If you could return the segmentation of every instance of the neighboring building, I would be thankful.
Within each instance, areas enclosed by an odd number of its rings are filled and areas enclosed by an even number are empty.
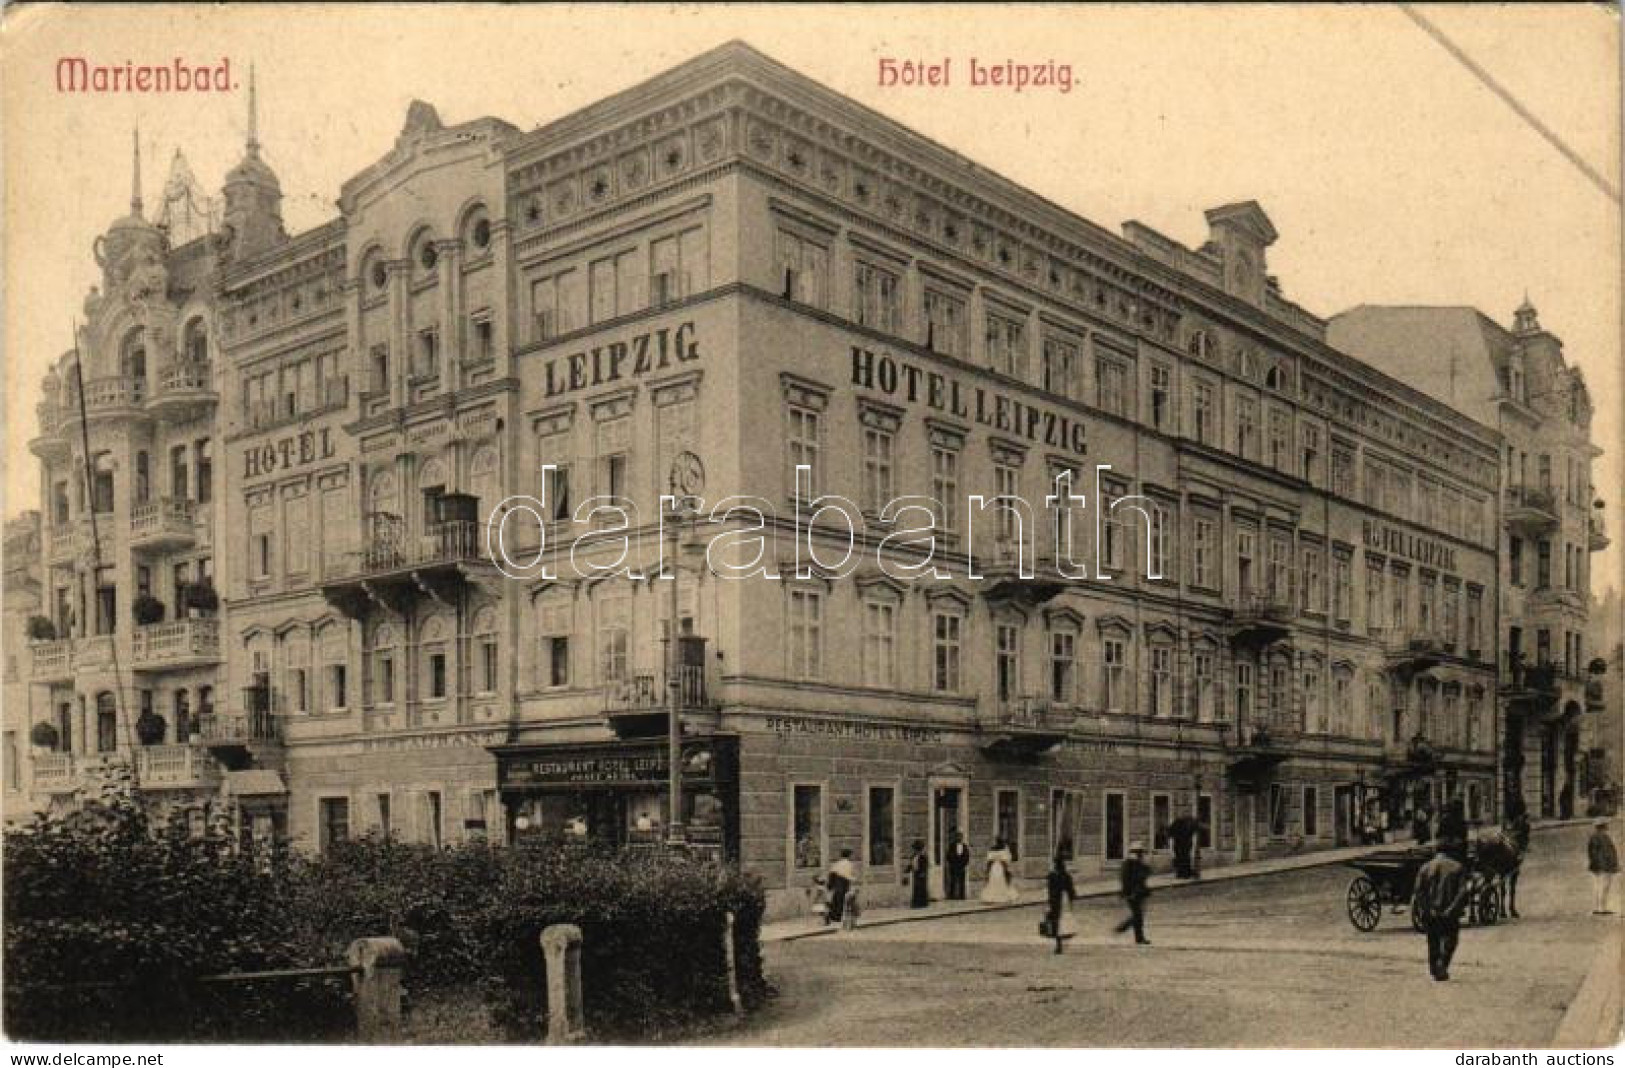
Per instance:
[[[1602,452],[1591,440],[1592,403],[1579,368],[1566,365],[1560,340],[1540,325],[1535,308],[1525,299],[1508,331],[1474,308],[1359,306],[1328,321],[1328,337],[1335,346],[1407,380],[1470,418],[1496,429],[1502,444],[1501,493],[1496,522],[1501,548],[1496,655],[1502,666],[1500,718],[1504,804],[1523,803],[1533,815],[1566,818],[1577,813],[1576,794],[1581,787],[1582,731],[1589,661],[1604,651],[1587,646],[1591,570],[1589,554],[1607,547],[1600,501],[1593,492],[1592,461]],[[1429,493],[1415,499],[1421,519],[1442,505],[1440,495]]]
[[[218,229],[176,249],[135,210],[102,243],[108,277],[81,342],[94,483],[86,489],[72,358],[55,371],[41,409],[49,601],[66,639],[34,649],[36,696],[71,739],[46,790],[71,791],[99,753],[133,753],[145,788],[231,801],[248,832],[312,846],[377,829],[421,841],[584,836],[627,845],[659,841],[667,825],[667,698],[681,710],[682,822],[689,840],[759,871],[781,910],[845,847],[854,850],[876,895],[896,893],[913,838],[937,856],[954,828],[980,850],[1002,835],[1035,879],[1059,851],[1090,872],[1113,866],[1136,837],[1162,855],[1173,814],[1198,813],[1209,863],[1353,841],[1369,814],[1462,797],[1475,818],[1494,818],[1499,439],[1491,428],[1328,345],[1323,322],[1286,300],[1265,266],[1275,229],[1254,202],[1209,211],[1210,242],[1190,250],[1134,222],[1117,237],[741,45],[729,45],[530,133],[490,118],[449,126],[417,102],[390,152],[342,186],[339,218],[298,236],[282,232],[279,187],[254,138],[226,184]],[[158,624],[183,635],[178,659],[118,616],[144,580],[161,600],[208,577],[211,546],[221,562],[221,614]],[[797,575],[796,520],[814,510],[792,479],[798,462],[811,468],[811,493],[848,496],[862,515],[858,566],[844,568],[832,515],[813,528],[822,564]],[[909,493],[941,499],[937,579],[898,577],[917,557],[883,507]],[[766,513],[674,532],[656,498],[673,488],[708,498],[753,497]],[[1061,578],[1057,526],[1041,504],[1063,471],[1088,503],[1070,512],[1087,578]],[[499,508],[509,557],[551,565],[512,579],[490,561],[482,522]],[[160,746],[126,741],[144,692],[172,730]],[[576,563],[631,565],[640,579],[571,572],[570,536],[592,529]],[[1035,515],[971,509],[969,494],[1022,496]],[[628,522],[581,509],[595,494],[633,502]],[[74,537],[93,513],[105,541],[98,561]],[[724,578],[756,553],[779,578]],[[1096,465],[1106,500],[1141,497],[1097,521]],[[734,547],[707,560],[691,547],[720,537]]]
[[[3,573],[0,577],[0,592],[3,596],[3,631],[0,635],[0,650],[4,656],[3,697],[3,725],[0,729],[0,808],[7,826],[24,820],[38,808],[38,799],[32,791],[33,723],[30,686],[29,630],[41,610],[41,563],[40,514],[32,510],[5,522],[3,544]]]
[[[1586,700],[1587,715],[1582,720],[1581,746],[1584,756],[1582,790],[1589,806],[1602,811],[1618,812],[1622,770],[1625,766],[1625,645],[1622,641],[1622,626],[1625,622],[1625,610],[1618,587],[1611,587],[1600,600],[1595,599],[1591,613],[1591,639],[1589,644],[1593,658],[1587,665]]]

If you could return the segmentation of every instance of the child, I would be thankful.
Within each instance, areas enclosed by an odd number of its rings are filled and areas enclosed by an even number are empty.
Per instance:
[[[854,882],[848,889],[845,899],[841,925],[846,932],[855,930],[861,911],[859,892],[859,885]]]
[[[814,876],[813,883],[809,891],[812,912],[817,918],[820,924],[828,924],[829,894],[825,883],[824,876]]]

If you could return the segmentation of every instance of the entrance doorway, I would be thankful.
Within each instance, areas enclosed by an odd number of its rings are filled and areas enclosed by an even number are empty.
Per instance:
[[[1235,818],[1236,860],[1239,862],[1251,859],[1253,851],[1255,828],[1255,795],[1248,793],[1238,793],[1235,798]]]
[[[1108,792],[1104,797],[1103,830],[1104,857],[1106,861],[1120,861],[1127,856],[1127,833],[1126,800],[1124,793]]]
[[[943,865],[948,845],[955,830],[964,835],[966,826],[965,799],[968,787],[964,780],[933,780],[931,784],[931,819],[929,829],[928,854],[930,858],[929,891],[933,898],[942,899],[945,895]]]
[[[1355,807],[1355,799],[1354,788],[1350,785],[1342,785],[1334,788],[1334,838],[1336,846],[1343,846],[1351,844],[1354,838],[1358,817]]]

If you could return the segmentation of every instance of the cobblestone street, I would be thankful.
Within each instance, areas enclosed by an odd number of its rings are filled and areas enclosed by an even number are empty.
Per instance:
[[[1039,907],[950,917],[776,944],[767,948],[770,975],[781,993],[775,1004],[730,1040],[745,1045],[1256,1046],[1446,1047],[1538,1046],[1548,1044],[1606,937],[1617,934],[1617,917],[1590,916],[1583,826],[1537,833],[1519,887],[1521,919],[1488,928],[1465,928],[1450,983],[1434,983],[1426,973],[1424,944],[1403,914],[1386,913],[1377,931],[1362,935],[1348,921],[1343,897],[1354,871],[1339,864],[1156,893],[1151,902],[1148,927],[1153,946],[1137,947],[1111,929],[1122,913],[1113,898],[1078,902],[1081,935],[1057,958],[1035,934]]]

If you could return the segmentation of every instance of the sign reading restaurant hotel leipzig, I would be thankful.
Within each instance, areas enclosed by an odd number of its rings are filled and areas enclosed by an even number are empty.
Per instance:
[[[1405,557],[1422,565],[1448,571],[1456,571],[1455,550],[1444,544],[1367,518],[1363,523],[1363,541],[1368,548]]]
[[[1087,454],[1086,424],[1054,410],[1033,406],[1010,394],[962,384],[959,379],[853,345],[852,350],[852,385],[877,392],[914,404],[923,401],[928,408],[1005,433],[1015,435],[1050,448],[1065,449],[1082,456]]]
[[[765,716],[765,723],[769,731],[779,734],[807,734],[880,741],[903,741],[921,744],[934,744],[942,741],[942,732],[928,727],[863,722],[859,721],[780,716]]]
[[[627,338],[548,360],[544,368],[545,396],[549,398],[666,369],[675,363],[687,363],[700,357],[694,322],[688,321],[673,328],[661,327]]]

